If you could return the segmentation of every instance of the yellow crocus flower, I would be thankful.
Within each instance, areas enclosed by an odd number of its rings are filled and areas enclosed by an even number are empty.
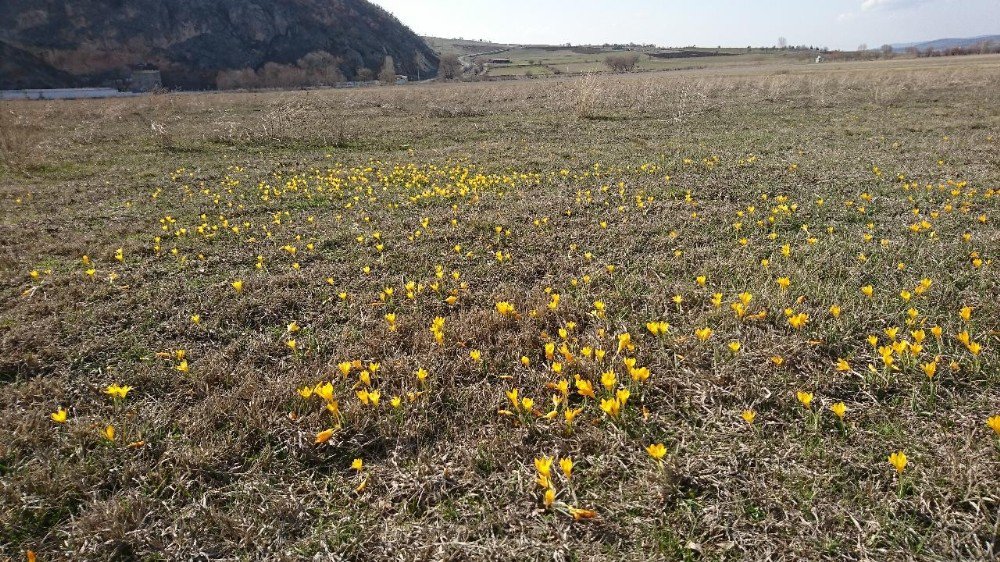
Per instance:
[[[663,459],[666,453],[666,446],[662,443],[658,443],[654,444],[649,444],[646,448],[647,453],[653,458],[659,461]]]
[[[889,455],[888,460],[891,465],[896,469],[897,473],[901,474],[905,468],[908,463],[908,459],[906,455],[903,451],[898,451]]]

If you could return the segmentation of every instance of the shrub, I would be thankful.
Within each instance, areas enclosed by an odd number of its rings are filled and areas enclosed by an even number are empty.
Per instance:
[[[331,86],[346,80],[338,67],[343,60],[324,51],[314,51],[300,58],[295,65],[285,65],[272,62],[267,63],[259,70],[255,71],[249,67],[239,70],[228,70],[219,72],[216,78],[217,89],[290,88],[313,86]]]
[[[439,68],[439,75],[445,79],[452,79],[461,77],[463,68],[463,66],[457,55],[453,54],[447,54],[440,57]]]
[[[605,65],[614,72],[630,72],[634,70],[639,60],[639,56],[635,53],[626,53],[624,54],[612,54],[607,56],[605,60]]]
[[[318,86],[330,86],[345,81],[345,79],[339,67],[343,63],[343,59],[336,57],[328,52],[324,51],[313,51],[300,58],[297,62],[297,66],[304,71],[306,79],[309,85]]]
[[[394,62],[392,56],[386,56],[382,69],[379,74],[379,80],[385,84],[394,84],[396,79],[396,75]]]

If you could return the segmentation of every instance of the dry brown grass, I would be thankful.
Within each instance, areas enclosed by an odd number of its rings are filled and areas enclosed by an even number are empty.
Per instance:
[[[1000,446],[984,420],[1000,413],[997,146],[1000,123],[997,58],[766,69],[332,91],[175,95],[95,101],[9,104],[46,153],[43,163],[0,175],[0,549],[14,560],[31,548],[43,559],[716,559],[989,560],[998,554]],[[584,409],[570,434],[558,420],[499,415],[516,387],[547,413],[556,379],[543,347],[571,322],[567,340],[577,358],[566,370],[597,382],[605,366],[581,358],[584,345],[616,351],[616,335],[628,330],[637,346],[632,356],[653,373],[646,384],[634,384],[622,419],[609,420],[596,403],[573,393],[569,402]],[[941,368],[932,387],[915,364],[887,372],[865,337],[899,325],[901,338],[936,324],[945,330],[941,343],[928,334],[921,362],[941,354]],[[572,487],[560,483],[555,509],[544,509],[532,461],[543,454],[576,459]],[[317,399],[302,400],[295,389],[332,380],[345,422],[326,445],[314,445],[316,433],[334,424]],[[338,362],[381,363],[372,385],[383,393],[377,411],[357,400],[358,368],[342,378]],[[768,309],[767,319],[740,322],[728,307],[741,290],[754,293],[753,310]],[[902,448],[912,460],[900,481],[885,457]],[[816,393],[816,423],[795,400],[797,389]],[[810,314],[806,329],[793,330],[781,311],[787,307]],[[984,347],[975,357],[953,337],[962,328]],[[932,278],[931,290],[905,304],[898,294]],[[102,392],[112,382],[135,387],[121,403]],[[670,321],[671,333],[656,339],[643,327],[650,320]],[[594,520],[575,521],[565,513],[569,505],[596,509]],[[937,235],[910,232],[915,206]],[[643,447],[662,441],[669,451],[661,467]],[[844,431],[827,407],[840,400],[849,408]],[[443,347],[427,329],[437,315],[446,319]],[[521,318],[502,318],[493,305],[512,301]],[[548,310],[546,287],[562,295],[557,312]],[[758,412],[753,431],[739,417],[746,407]],[[70,411],[64,426],[48,419],[59,406]],[[119,429],[115,444],[99,436],[108,423]],[[432,373],[425,388],[412,375],[421,366]],[[695,328],[714,329],[710,342],[696,342]],[[174,354],[182,348],[191,370],[181,373]],[[424,286],[412,301],[405,296],[408,280]],[[878,292],[870,302],[858,290],[869,282]],[[353,458],[364,458],[364,477],[350,469]],[[969,323],[957,317],[961,306],[975,307]],[[905,324],[910,305],[919,309],[917,324]],[[850,360],[851,373],[833,369],[840,357]],[[791,277],[788,293],[774,284],[777,276]],[[606,318],[593,314],[595,300],[606,302]],[[709,302],[714,291],[725,294],[721,310]],[[839,320],[827,312],[835,302],[845,309]],[[398,411],[387,404],[397,394],[406,404]],[[619,357],[610,364],[628,382]],[[80,260],[93,258],[93,279]],[[395,332],[383,317],[396,313]]]
[[[31,164],[37,151],[38,136],[35,128],[29,125],[25,118],[4,103],[0,103],[0,164],[9,172],[22,172]]]

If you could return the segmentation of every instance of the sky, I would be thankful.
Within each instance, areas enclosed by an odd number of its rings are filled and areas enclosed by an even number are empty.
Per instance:
[[[603,0],[373,0],[419,34],[449,38],[482,39],[503,43],[559,44],[650,43],[665,46],[774,46],[782,36],[791,45],[810,45],[851,51],[863,43],[874,49],[885,43],[907,43],[949,37],[967,37],[1000,33],[1000,0]]]

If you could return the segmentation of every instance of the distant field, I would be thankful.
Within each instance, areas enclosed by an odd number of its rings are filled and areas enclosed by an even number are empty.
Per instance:
[[[488,75],[523,75],[529,71],[535,74],[559,72],[569,74],[610,72],[604,60],[610,55],[623,53],[619,51],[611,51],[599,53],[582,53],[569,50],[548,51],[537,49],[519,49],[505,51],[497,56],[511,59],[511,65],[490,65]],[[636,52],[639,58],[636,71],[651,71],[724,67],[754,66],[764,64],[806,64],[814,62],[816,53],[762,53],[758,52],[712,56],[685,57],[679,58],[659,58],[644,52]]]
[[[0,508],[0,559],[77,560],[527,559],[532,560],[993,560],[1000,551],[1000,222],[1000,56],[826,64],[753,54],[641,63],[675,71],[337,90],[159,95],[105,100],[0,103]],[[601,63],[594,54],[526,51],[509,57],[541,72],[557,63],[585,70]]]
[[[516,45],[504,45],[473,41],[429,37],[424,39],[438,52],[456,54],[485,64],[485,76],[519,77],[610,72],[605,62],[609,55],[633,53],[639,57],[636,71],[682,70],[707,68],[719,66],[732,67],[772,64],[809,63],[814,61],[817,53],[809,51],[791,51],[779,52],[763,49],[716,49],[694,48],[676,49],[638,48],[632,52],[607,48],[583,46],[575,47]],[[656,56],[670,53],[692,55],[675,58]],[[510,63],[491,63],[496,59],[508,59]],[[491,53],[476,57],[481,53]]]

